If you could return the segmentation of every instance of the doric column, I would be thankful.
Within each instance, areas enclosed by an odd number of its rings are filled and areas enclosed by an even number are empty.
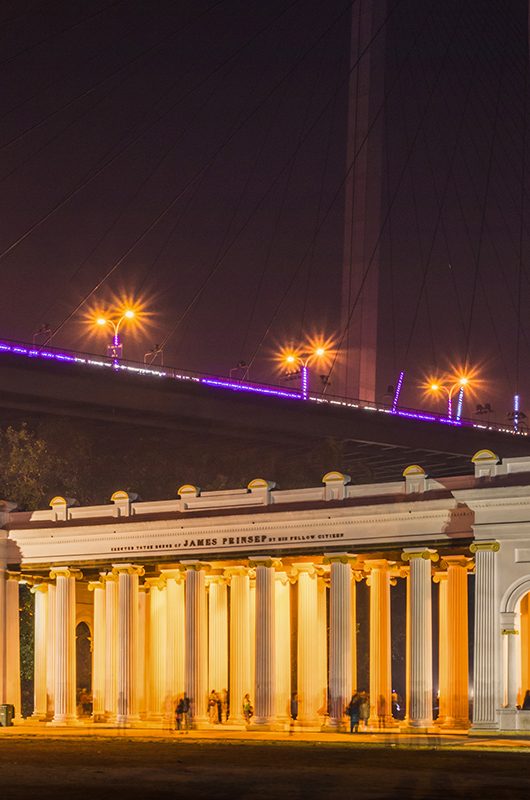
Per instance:
[[[276,691],[276,710],[278,721],[286,723],[290,716],[291,682],[291,622],[290,601],[291,585],[286,572],[276,572],[275,579],[275,601],[276,675],[275,679]]]
[[[148,681],[148,654],[149,634],[148,613],[149,587],[144,584],[139,585],[138,600],[138,708],[141,720],[146,717],[148,709],[148,694],[149,690]]]
[[[318,710],[320,706],[318,663],[318,649],[315,653],[315,642],[318,642],[318,610],[317,587],[317,573],[313,563],[304,562],[293,564],[293,571],[298,574],[298,657],[297,662],[298,718],[299,724],[307,726],[314,726],[319,724]]]
[[[47,698],[46,717],[48,720],[52,720],[55,712],[55,657],[56,633],[56,605],[55,601],[56,595],[56,588],[54,583],[48,583],[47,620],[47,641],[46,650],[47,654],[46,675]]]
[[[346,553],[337,553],[336,555],[326,556],[325,560],[330,562],[329,639],[329,724],[334,727],[340,727],[344,719],[344,711],[350,700],[352,693],[352,637],[351,614],[351,587],[352,581],[351,562],[354,557]]]
[[[164,579],[159,577],[145,579],[145,583],[149,588],[149,645],[148,670],[149,674],[148,717],[153,720],[161,720],[166,712],[166,682],[167,660],[167,598],[166,583]]]
[[[447,570],[447,579],[440,583],[440,601],[445,601],[444,630],[446,637],[440,644],[445,653],[443,668],[444,689],[445,695],[442,701],[442,686],[440,686],[440,710],[439,723],[448,728],[469,728],[468,653],[468,572],[471,560],[464,556],[445,556],[441,566]]]
[[[45,720],[47,716],[47,629],[48,611],[47,607],[48,595],[48,585],[45,581],[34,586],[31,590],[35,598],[34,621],[34,708],[32,716],[39,720]]]
[[[185,691],[190,700],[191,716],[193,723],[207,721],[208,676],[207,645],[208,641],[207,616],[205,577],[207,565],[198,561],[183,561],[182,563],[186,570],[185,611]]]
[[[14,705],[16,718],[21,718],[20,651],[20,635],[19,610],[20,606],[19,593],[19,584],[20,572],[8,572],[6,586],[6,702]]]
[[[224,574],[230,579],[230,687],[229,695],[230,705],[230,723],[242,724],[244,721],[242,709],[244,695],[251,692],[250,591],[250,580],[247,568],[241,566],[228,568]]]
[[[252,557],[251,562],[256,567],[256,618],[255,663],[255,716],[253,721],[255,725],[271,725],[275,720],[276,713],[275,700],[275,673],[276,667],[275,654],[275,565],[278,564],[270,557]]]
[[[185,620],[184,597],[184,578],[181,570],[162,570],[161,574],[166,584],[166,616],[167,622],[166,645],[166,666],[165,713],[169,720],[173,719],[178,697],[184,692],[184,634]]]
[[[224,690],[228,691],[228,610],[227,581],[222,575],[212,575],[207,578],[208,587],[209,623],[208,627],[209,637],[209,691],[214,690],[220,694]]]
[[[113,565],[113,573],[118,576],[118,674],[117,687],[118,691],[117,720],[118,724],[126,725],[139,720],[137,701],[138,657],[138,590],[139,576],[145,574],[142,566],[130,564]]]
[[[106,644],[105,625],[106,619],[105,598],[106,592],[104,580],[88,582],[88,590],[92,592],[94,600],[93,605],[94,610],[93,623],[92,652],[92,687],[93,709],[92,713],[94,721],[103,721],[105,717],[105,678]]]
[[[499,549],[499,543],[495,541],[489,542],[474,542],[469,548],[475,555],[475,622],[474,645],[474,686],[473,727],[481,729],[497,728],[496,710],[499,703],[497,683],[496,664],[497,648],[496,635],[496,554]]]
[[[391,563],[385,559],[364,561],[365,567],[370,573],[367,581],[370,587],[370,717],[369,722],[373,727],[379,726],[393,726],[391,699],[392,690],[391,679],[391,616],[390,593],[390,569]]]
[[[429,728],[432,724],[432,696],[433,686],[432,663],[432,607],[431,562],[439,557],[435,551],[428,548],[409,548],[402,553],[403,561],[410,561],[409,586],[409,620],[410,642],[407,647],[407,652],[410,658],[408,669],[410,697],[408,703],[408,725],[417,728]]]
[[[115,721],[117,714],[117,662],[118,624],[118,587],[117,576],[107,572],[103,577],[105,587],[105,679],[104,708],[106,720]]]
[[[76,601],[75,580],[83,576],[79,571],[65,567],[54,567],[50,573],[50,577],[56,581],[55,611],[55,710],[53,724],[65,724],[75,722],[77,716],[76,711]]]

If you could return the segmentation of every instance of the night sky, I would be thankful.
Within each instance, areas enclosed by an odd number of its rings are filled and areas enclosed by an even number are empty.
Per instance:
[[[104,336],[92,334],[86,316],[126,296],[141,300],[146,312],[141,330],[125,335],[126,357],[140,360],[155,342],[165,341],[165,363],[225,375],[241,358],[252,363],[251,378],[277,381],[273,355],[282,344],[316,333],[341,339],[340,300],[350,23],[351,3],[338,1],[119,2],[115,1],[3,2],[0,25],[2,85],[0,145],[0,249],[1,337],[28,341],[45,321],[57,329],[54,345],[104,353]],[[389,0],[385,36],[384,165],[381,220],[381,286],[379,340],[380,400],[401,369],[408,372],[402,399],[409,405],[420,405],[422,375],[468,361],[484,378],[475,402],[490,402],[501,420],[517,388],[530,409],[530,381],[526,367],[530,355],[528,237],[529,147],[525,148],[527,76],[527,4],[522,0]]]

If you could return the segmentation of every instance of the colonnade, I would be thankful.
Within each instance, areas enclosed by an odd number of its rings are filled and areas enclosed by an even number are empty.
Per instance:
[[[369,724],[374,727],[396,726],[392,713],[391,624],[391,585],[401,578],[407,581],[407,655],[406,726],[425,730],[433,725],[432,608],[432,578],[439,583],[439,666],[440,712],[437,724],[451,728],[468,726],[467,575],[472,562],[463,555],[444,556],[440,563],[436,551],[424,547],[404,549],[399,563],[383,558],[361,558],[345,553],[328,555],[315,561],[292,561],[287,564],[268,556],[249,558],[245,565],[210,564],[189,560],[144,579],[144,566],[118,563],[87,585],[93,596],[92,655],[93,720],[124,724],[172,719],[178,696],[187,695],[191,702],[191,715],[197,727],[208,723],[208,692],[229,689],[231,724],[243,724],[242,700],[248,692],[254,705],[253,726],[264,729],[284,726],[289,718],[292,693],[297,692],[299,726],[343,726],[345,707],[356,688],[356,582],[366,578],[370,592],[370,713]],[[62,725],[76,720],[75,634],[76,626],[76,582],[82,578],[81,571],[64,566],[53,568],[48,580],[35,583],[35,716]],[[480,651],[475,660],[475,669],[486,670]]]

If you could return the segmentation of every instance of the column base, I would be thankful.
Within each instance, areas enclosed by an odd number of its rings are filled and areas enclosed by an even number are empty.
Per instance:
[[[255,719],[246,727],[250,731],[265,731],[263,732],[272,731],[284,731],[288,729],[288,725],[284,722],[278,720],[264,719]]]
[[[49,722],[46,724],[54,727],[75,726],[79,726],[83,724],[77,717],[67,716],[62,716],[58,717],[55,717]]]
[[[442,730],[446,731],[449,730],[460,730],[467,731],[470,727],[470,723],[469,719],[461,718],[462,719],[446,717],[440,722],[436,721],[435,725]]]

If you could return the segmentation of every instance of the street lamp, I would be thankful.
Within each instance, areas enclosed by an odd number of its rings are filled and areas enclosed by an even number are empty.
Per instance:
[[[136,314],[134,310],[129,308],[122,312],[120,316],[116,315],[112,316],[99,316],[96,320],[96,324],[101,327],[111,327],[113,334],[112,342],[107,345],[107,356],[113,359],[114,364],[117,365],[123,354],[123,346],[120,339],[119,333],[121,325],[127,320],[131,320],[135,318]]]
[[[284,366],[288,369],[298,369],[300,373],[301,383],[301,392],[303,399],[308,399],[309,395],[309,367],[313,362],[320,361],[328,356],[328,351],[325,346],[319,345],[310,345],[310,348],[305,348],[302,350],[285,350],[281,355],[281,360]]]
[[[458,421],[461,419],[464,394],[465,389],[470,383],[470,379],[465,376],[455,376],[444,380],[432,380],[428,386],[428,390],[433,394],[445,393],[447,397],[447,417],[451,422],[453,419],[453,396],[458,389],[457,410],[453,420]],[[450,381],[449,385],[446,381]]]

